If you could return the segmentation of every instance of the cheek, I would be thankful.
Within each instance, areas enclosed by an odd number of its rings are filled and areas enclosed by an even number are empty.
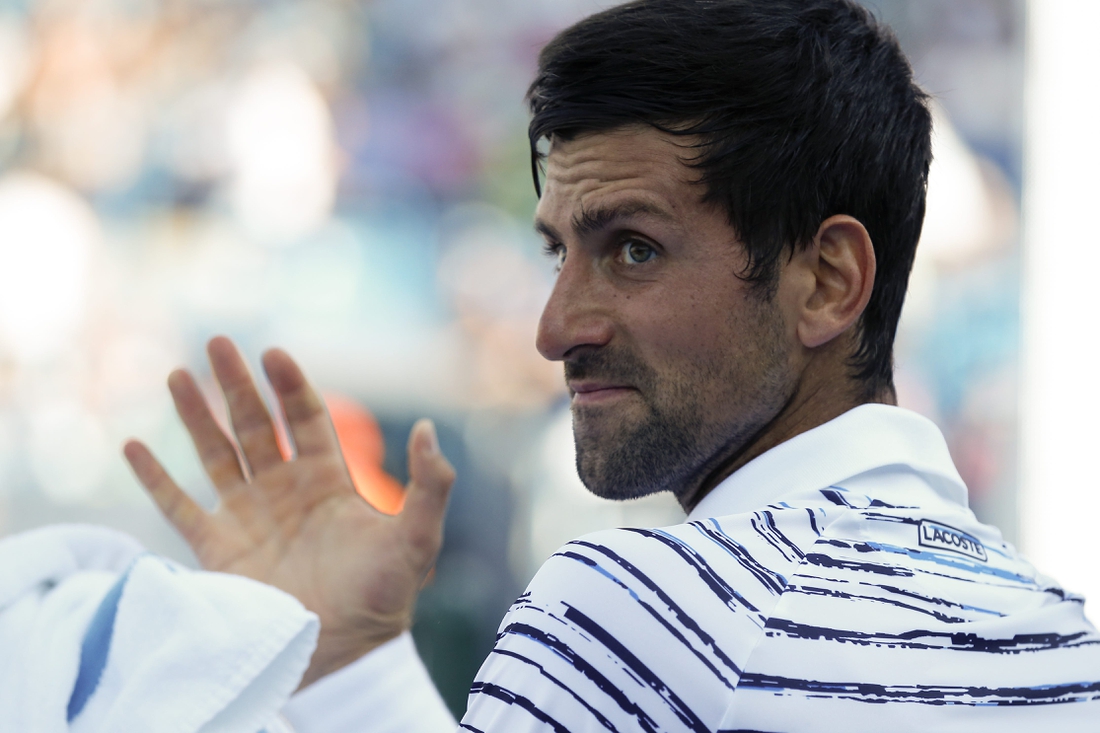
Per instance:
[[[787,337],[777,307],[762,304],[753,297],[742,293],[712,293],[700,287],[678,303],[671,296],[647,312],[644,319],[640,316],[632,337],[639,354],[681,398],[691,394],[701,409],[744,399],[746,394],[765,389],[786,367]]]
[[[725,359],[744,340],[743,325],[733,312],[737,309],[727,300],[710,299],[694,294],[686,298],[679,296],[680,302],[671,297],[660,299],[642,316],[638,317],[632,336],[637,346],[650,363],[657,368],[679,366],[690,372],[701,366]]]

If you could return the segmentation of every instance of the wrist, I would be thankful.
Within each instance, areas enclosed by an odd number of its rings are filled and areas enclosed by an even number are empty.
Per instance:
[[[311,658],[309,666],[302,678],[297,690],[302,690],[318,680],[355,662],[379,647],[396,638],[408,629],[407,625],[396,627],[381,633],[363,634],[344,632],[336,630],[326,631],[322,624],[316,648]]]

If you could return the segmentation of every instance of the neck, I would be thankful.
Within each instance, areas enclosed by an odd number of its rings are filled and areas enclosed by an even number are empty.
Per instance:
[[[832,420],[859,405],[874,403],[897,405],[896,396],[892,387],[871,395],[857,382],[847,377],[845,368],[841,370],[842,379],[833,373],[831,378],[816,379],[811,368],[803,374],[798,387],[781,410],[750,439],[740,447],[735,447],[692,489],[678,498],[687,514],[719,484],[743,466],[763,453],[800,434]]]

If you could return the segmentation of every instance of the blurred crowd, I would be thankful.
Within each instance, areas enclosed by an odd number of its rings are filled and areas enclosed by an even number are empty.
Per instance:
[[[432,416],[459,474],[443,555],[417,612],[416,640],[450,703],[458,705],[507,605],[546,556],[571,537],[608,526],[675,523],[683,516],[669,496],[618,505],[588,496],[575,475],[567,404],[559,366],[544,362],[533,349],[535,323],[554,274],[529,223],[535,204],[522,99],[542,44],[566,24],[611,3],[600,0],[6,0],[0,3],[0,534],[54,521],[96,521],[124,529],[155,550],[186,560],[187,551],[144,497],[117,454],[120,442],[132,434],[147,440],[187,488],[208,504],[214,499],[169,401],[163,378],[178,364],[194,369],[217,402],[201,349],[209,335],[227,333],[255,364],[262,349],[278,343],[296,356],[327,397],[360,490],[387,511],[399,507],[406,432],[418,415]],[[944,426],[978,514],[1014,534],[1020,179],[1023,0],[867,0],[896,29],[936,107],[937,133],[927,221],[897,347],[899,399]]]

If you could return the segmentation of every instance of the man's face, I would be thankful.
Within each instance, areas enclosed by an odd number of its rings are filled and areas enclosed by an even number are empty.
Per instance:
[[[649,128],[629,128],[554,141],[547,162],[547,181],[536,214],[536,226],[561,264],[559,275],[540,322],[536,345],[546,358],[563,361],[572,403],[578,470],[586,486],[598,496],[625,499],[669,489],[679,497],[694,490],[776,416],[794,391],[790,354],[797,339],[792,325],[785,323],[778,303],[738,277],[746,265],[745,253],[720,207],[702,202],[703,186],[691,180],[698,174],[683,163],[683,141]]]

